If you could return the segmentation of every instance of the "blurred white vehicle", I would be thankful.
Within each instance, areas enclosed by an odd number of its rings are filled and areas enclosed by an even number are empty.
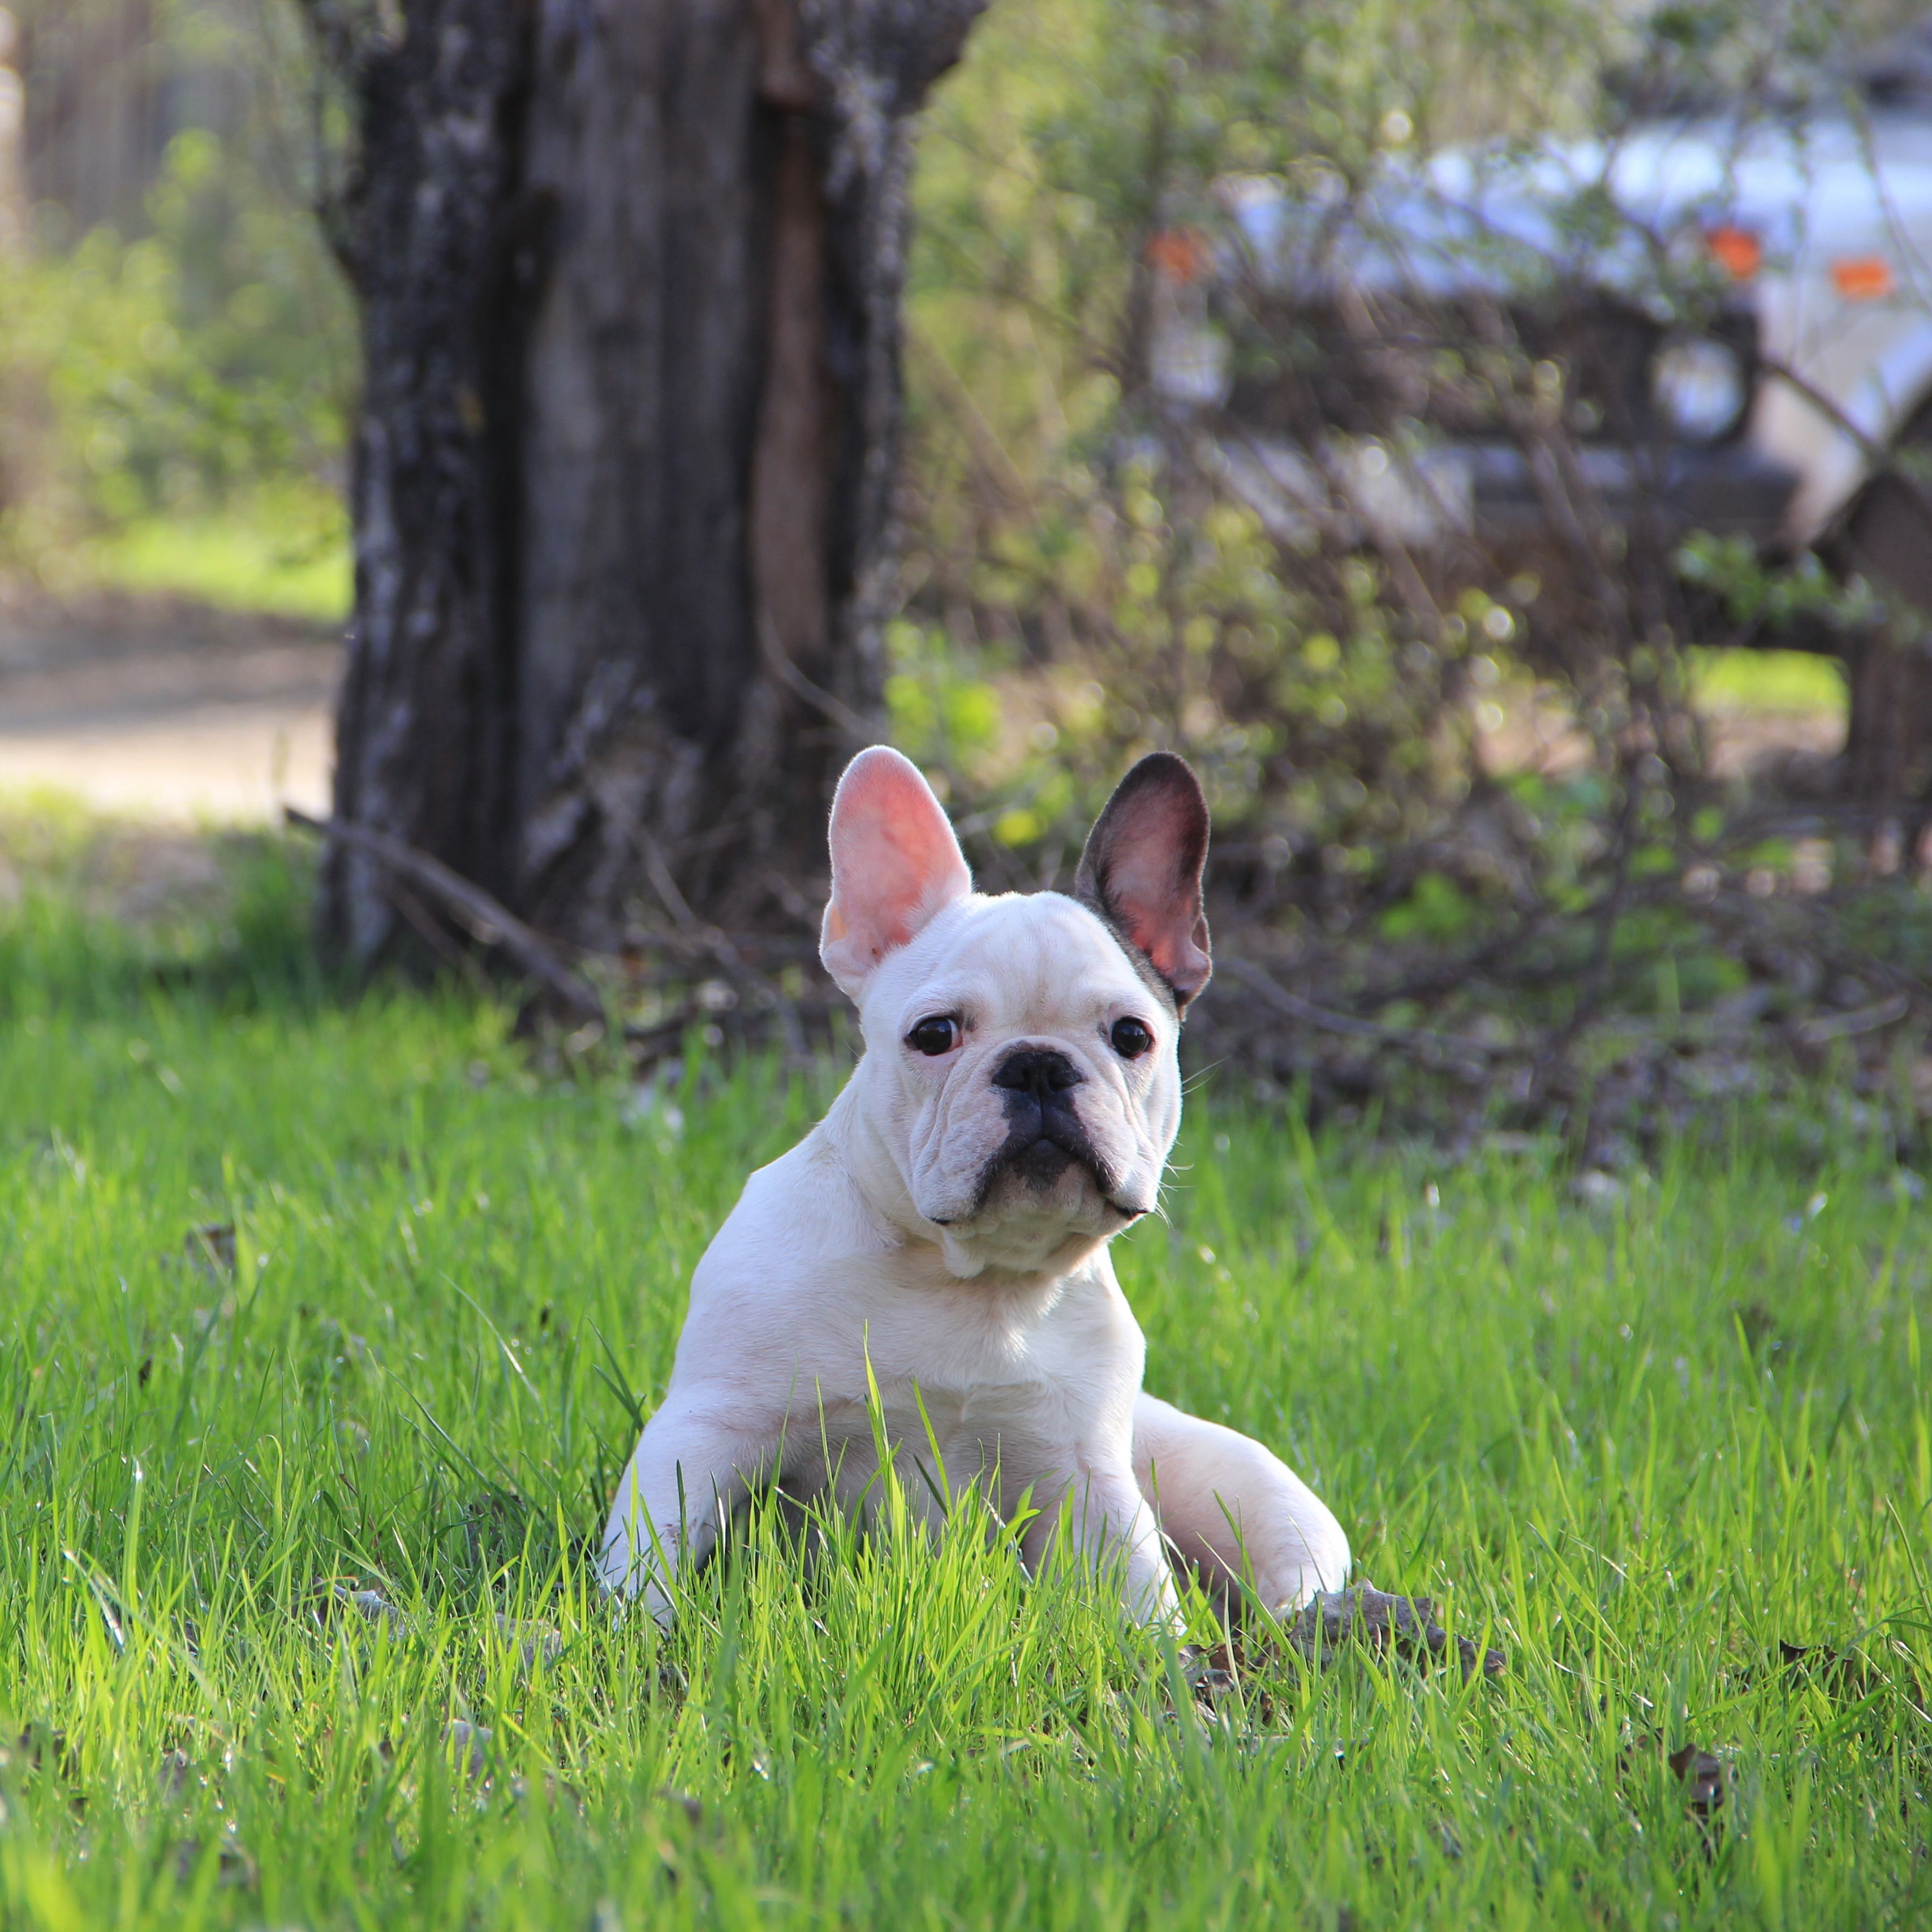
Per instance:
[[[1502,542],[1548,538],[1565,478],[1616,518],[1648,515],[1666,536],[1691,529],[1745,536],[1769,556],[1820,544],[1932,608],[1932,464],[1924,490],[1889,460],[1900,446],[1932,440],[1932,26],[1902,35],[1863,57],[1804,106],[1686,113],[1640,123],[1618,141],[1550,141],[1517,151],[1450,150],[1414,169],[1394,164],[1365,196],[1346,206],[1258,181],[1226,184],[1238,242],[1196,278],[1168,274],[1154,380],[1172,401],[1200,410],[1238,488],[1287,527],[1345,508],[1361,524],[1412,543],[1456,530]],[[1480,342],[1501,326],[1533,375],[1530,392],[1501,400],[1481,380]],[[1537,458],[1536,410],[1546,405],[1573,454],[1561,478]]]

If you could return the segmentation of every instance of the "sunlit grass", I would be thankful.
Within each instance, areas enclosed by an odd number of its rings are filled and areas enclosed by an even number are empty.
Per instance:
[[[264,502],[196,518],[154,518],[134,522],[90,542],[72,565],[73,572],[124,592],[182,596],[221,608],[334,624],[346,619],[352,594],[352,564],[346,530],[339,519],[318,524],[312,516],[292,517]]]
[[[1694,700],[1701,706],[1734,711],[1813,713],[1843,719],[1848,701],[1843,665],[1837,658],[1813,652],[1696,647],[1690,651]]]
[[[1458,1157],[1329,1139],[1197,1096],[1178,1162],[1171,1216],[1118,1244],[1157,1390],[1274,1443],[1337,1509],[1377,1583],[1436,1594],[1447,1622],[1509,1651],[1493,1684],[1348,1659],[1318,1678],[1276,1654],[1198,1718],[1162,1654],[1070,1576],[1031,1582],[970,1514],[933,1550],[899,1524],[805,1560],[775,1528],[705,1576],[677,1633],[616,1624],[586,1581],[585,1555],[635,1422],[664,1388],[691,1268],[750,1169],[805,1130],[837,1079],[755,1060],[726,1071],[691,1053],[667,1105],[642,1106],[612,1069],[533,1059],[496,1005],[397,990],[344,1004],[301,950],[299,881],[258,841],[227,909],[156,955],[29,874],[0,931],[0,1918],[4,1927],[1282,1926],[1909,1925],[1925,1912],[1931,1410],[1922,1359],[1932,1238],[1892,1149],[1818,1117],[1743,1120],[1709,1147],[1674,1147],[1583,1205],[1554,1144]],[[1720,1751],[1731,1792],[1708,1828],[1694,1819],[1654,1738]],[[1782,1642],[1858,1646],[1867,1676],[1786,1670]],[[466,1783],[452,1720],[488,1726],[485,1783]],[[335,1586],[376,1589],[406,1622],[364,1621]]]

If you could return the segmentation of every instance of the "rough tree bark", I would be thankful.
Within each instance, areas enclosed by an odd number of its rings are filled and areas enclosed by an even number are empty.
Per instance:
[[[478,881],[536,925],[585,946],[621,947],[638,919],[757,925],[790,905],[822,868],[820,814],[828,782],[877,702],[899,388],[899,317],[914,112],[958,50],[984,0],[404,0],[399,34],[370,38],[335,0],[304,0],[326,50],[350,78],[360,125],[356,182],[338,214],[338,242],[362,303],[367,386],[354,458],[357,609],[339,718],[335,813],[406,842]],[[396,946],[409,907],[378,866],[338,844],[324,875],[325,931],[364,965]]]
[[[1862,574],[1921,616],[1912,635],[1866,634],[1842,644],[1850,700],[1844,767],[1844,790],[1850,800],[1870,808],[1914,850],[1932,814],[1932,520],[1921,470],[1932,448],[1932,412],[1922,412],[1900,434],[1898,446],[1900,461],[1914,464],[1913,472],[1883,472],[1865,487],[1847,520],[1837,560],[1844,572]]]

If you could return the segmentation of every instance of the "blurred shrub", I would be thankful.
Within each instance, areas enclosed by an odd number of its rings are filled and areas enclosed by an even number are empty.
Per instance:
[[[204,130],[177,136],[148,204],[152,232],[130,243],[101,229],[43,272],[49,388],[63,433],[82,456],[88,508],[105,521],[158,511],[199,511],[268,478],[328,478],[340,460],[350,366],[341,349],[350,317],[338,280],[315,239]]]
[[[273,602],[278,591],[298,607],[340,606],[346,591],[342,476],[356,362],[352,305],[315,222],[277,160],[288,130],[272,124],[266,94],[255,115],[226,130],[190,129],[174,136],[147,200],[141,232],[124,235],[106,224],[64,242],[58,209],[40,210],[40,246],[0,278],[0,352],[9,416],[0,456],[0,560],[60,581],[106,573],[156,587],[197,588]],[[207,6],[177,8],[169,17],[204,59],[222,16]],[[232,26],[212,52],[239,62],[245,51]],[[153,536],[156,527],[193,530],[186,548]]]
[[[982,872],[1047,881],[1065,872],[1089,814],[1126,758],[1157,744],[1181,748],[1203,770],[1215,800],[1223,874],[1264,906],[1289,870],[1352,895],[1384,854],[1422,836],[1471,791],[1472,665],[1492,682],[1514,620],[1481,595],[1432,638],[1405,620],[1380,560],[1332,549],[1285,557],[1254,512],[1217,485],[1211,452],[1156,392],[1155,366],[1184,264],[1162,255],[1226,227],[1225,184],[1232,176],[1354,178],[1426,130],[1528,130],[1526,110],[1580,116],[1605,30],[1595,12],[1562,0],[1486,0],[1420,8],[1327,0],[1292,10],[1254,0],[1049,0],[989,15],[926,131],[910,300],[913,536],[908,614],[893,634],[892,722],[909,747],[986,808],[968,824]]]
[[[1064,878],[1091,812],[1126,760],[1156,745],[1181,749],[1202,768],[1215,803],[1220,886],[1280,932],[1364,932],[1427,949],[1544,916],[1580,916],[1684,864],[1707,784],[1682,584],[1729,596],[1742,623],[1844,600],[1810,563],[1753,578],[1712,545],[1642,555],[1602,530],[1576,595],[1552,596],[1534,574],[1469,555],[1438,569],[1394,542],[1323,527],[1271,534],[1233,488],[1210,410],[1188,408],[1160,374],[1178,350],[1288,359],[1310,346],[1274,338],[1240,283],[1242,195],[1261,188],[1318,237],[1351,220],[1366,186],[1446,145],[1479,139],[1499,158],[1552,131],[1610,134],[1690,86],[1749,87],[1860,28],[1844,8],[1762,8],[1712,0],[1636,13],[1566,0],[1043,0],[988,14],[923,135],[910,293],[910,543],[904,614],[890,638],[893,728],[974,808],[964,822],[976,868],[994,884]],[[1461,359],[1451,380],[1504,400],[1526,439],[1549,434],[1551,364],[1510,342]],[[1544,711],[1574,745],[1559,769],[1532,778],[1496,734]],[[1723,296],[1702,260],[1658,264],[1656,298],[1701,314]],[[1580,237],[1617,218],[1586,190],[1566,215]],[[1376,430],[1394,460],[1422,436],[1415,422],[1395,415]]]

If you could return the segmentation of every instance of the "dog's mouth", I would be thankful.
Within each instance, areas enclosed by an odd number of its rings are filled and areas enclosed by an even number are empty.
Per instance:
[[[1078,1166],[1090,1176],[1104,1195],[1112,1192],[1106,1168],[1078,1122],[1071,1123],[1049,1118],[1040,1122],[1038,1132],[1029,1134],[1024,1127],[1010,1130],[1007,1140],[988,1164],[986,1178],[988,1186],[1006,1173],[1033,1187],[1044,1190],[1054,1187],[1069,1170]]]
[[[972,1212],[981,1213],[1000,1182],[1010,1180],[1028,1194],[1044,1196],[1053,1193],[1069,1173],[1077,1169],[1084,1173],[1107,1206],[1129,1220],[1138,1218],[1146,1210],[1118,1199],[1121,1179],[1099,1152],[1071,1105],[1040,1101],[1029,1094],[1012,1094],[1007,1096],[1007,1136],[982,1169]]]

